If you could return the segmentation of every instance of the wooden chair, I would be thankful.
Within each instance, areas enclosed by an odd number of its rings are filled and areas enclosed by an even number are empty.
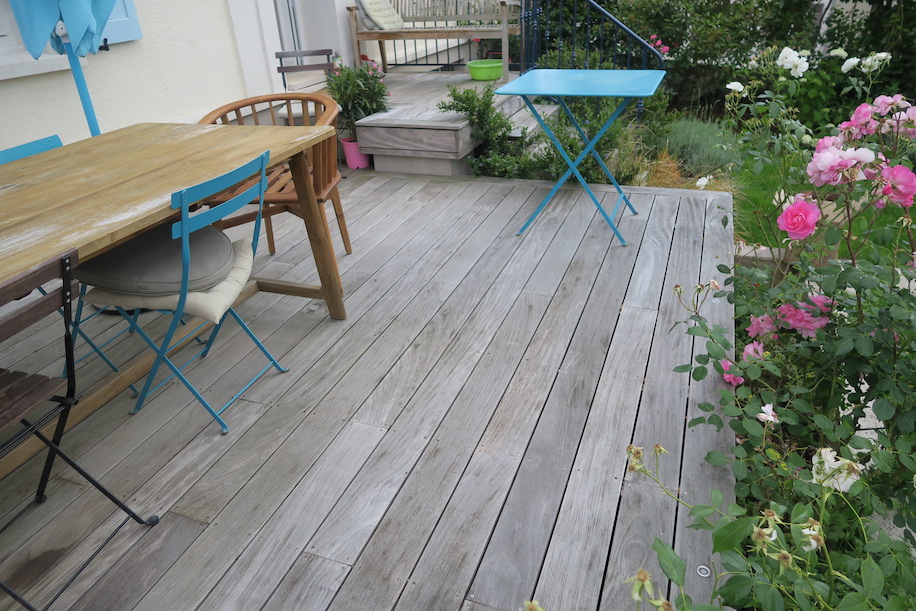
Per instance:
[[[339,105],[329,96],[318,94],[285,93],[253,97],[230,103],[211,112],[200,120],[200,124],[278,125],[330,125],[336,127]],[[314,190],[319,203],[330,200],[333,205],[346,253],[353,253],[338,189],[341,177],[337,164],[337,135],[314,146],[308,155]],[[263,215],[269,253],[276,253],[271,217],[282,212],[290,212],[300,217],[299,200],[288,163],[271,168],[268,175],[268,186],[264,199]],[[208,201],[208,204],[226,201],[250,186],[250,180]],[[253,221],[257,213],[250,212],[227,220],[220,224],[221,229]]]
[[[62,333],[66,376],[61,378],[0,368],[0,459],[34,435],[50,448],[40,478],[34,502],[42,504],[55,459],[58,456],[123,511],[126,516],[115,532],[132,519],[138,523],[152,526],[160,521],[156,515],[144,520],[103,486],[59,448],[71,408],[78,402],[72,332],[72,302],[78,291],[78,284],[70,275],[77,260],[76,251],[70,251],[47,261],[5,282],[0,285],[0,306],[8,306],[0,320],[0,342],[5,340],[57,310],[63,315]],[[0,588],[27,609],[36,609],[8,584],[0,579]],[[51,440],[43,433],[43,429],[57,420]],[[30,503],[0,530],[4,530],[29,508]],[[46,288],[36,298],[30,297],[34,288]],[[60,277],[59,285],[49,290],[46,285]],[[109,536],[89,559],[91,560],[110,540]],[[77,572],[73,579],[87,566],[87,561]],[[63,586],[58,595],[71,583],[72,579]]]

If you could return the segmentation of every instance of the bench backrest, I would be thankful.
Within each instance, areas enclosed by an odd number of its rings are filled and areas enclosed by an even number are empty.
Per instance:
[[[485,15],[489,18],[495,18],[502,14],[501,0],[391,0],[392,6],[404,19],[443,16],[453,17],[458,16],[471,16]],[[509,0],[510,12],[519,5],[517,1]]]

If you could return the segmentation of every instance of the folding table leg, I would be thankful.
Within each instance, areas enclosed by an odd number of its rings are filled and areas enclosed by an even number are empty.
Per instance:
[[[578,166],[588,155],[593,153],[594,147],[607,131],[619,113],[615,113],[602,127],[591,141],[586,141],[586,146],[575,160],[571,159],[554,133],[542,118],[527,95],[522,97],[526,104],[568,166],[567,170],[560,178],[532,215],[518,232],[517,235],[521,235],[542,211],[570,176],[575,175],[577,179],[623,246],[627,244],[613,220],[607,213],[579,171]],[[614,180],[615,188],[622,194],[621,190]],[[619,204],[615,206],[615,215]]]

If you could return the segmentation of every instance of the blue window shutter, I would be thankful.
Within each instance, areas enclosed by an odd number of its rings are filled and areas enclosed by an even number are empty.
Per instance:
[[[142,38],[142,33],[134,4],[134,0],[116,0],[115,4],[108,21],[103,31],[102,38],[107,38],[109,44],[112,44],[134,40]]]

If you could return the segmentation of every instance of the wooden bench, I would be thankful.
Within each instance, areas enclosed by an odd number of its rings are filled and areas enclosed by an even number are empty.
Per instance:
[[[361,55],[360,41],[378,41],[380,50],[383,71],[387,73],[388,63],[384,42],[388,40],[474,39],[500,39],[503,65],[503,79],[507,79],[509,62],[509,35],[520,35],[519,12],[520,0],[485,0],[478,3],[482,12],[459,14],[447,14],[443,1],[433,2],[426,0],[395,0],[391,3],[409,27],[396,30],[371,30],[364,28],[355,6],[348,7],[355,56],[357,63]],[[427,23],[436,23],[434,27],[427,27]]]

